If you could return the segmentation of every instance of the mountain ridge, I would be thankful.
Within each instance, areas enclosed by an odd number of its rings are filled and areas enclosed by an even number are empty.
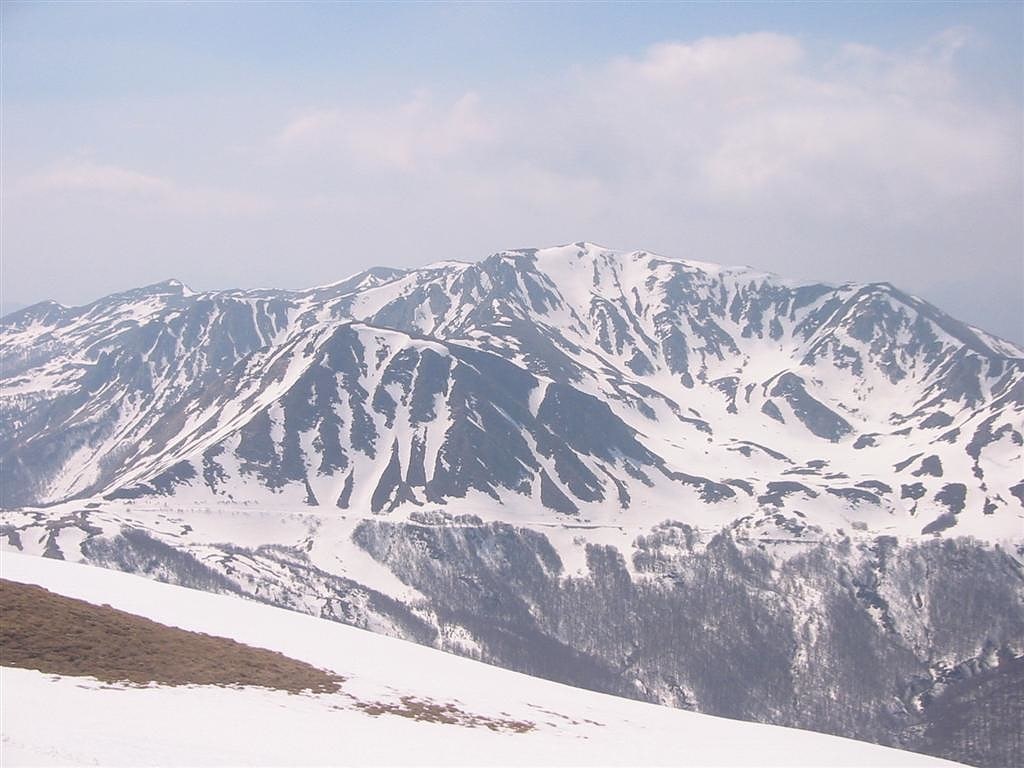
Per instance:
[[[16,320],[16,315],[47,306],[63,310],[87,308],[113,297],[163,286],[182,289],[189,294],[207,296],[222,294],[260,294],[269,292],[291,294],[304,294],[358,283],[364,278],[390,274],[396,279],[412,272],[431,271],[447,266],[471,267],[480,262],[447,259],[429,263],[421,267],[406,268],[375,266],[360,270],[342,279],[308,288],[282,289],[267,287],[245,289],[225,288],[196,291],[179,279],[170,277],[139,288],[116,291],[81,305],[66,305],[51,299],[46,299],[16,308],[0,317],[0,323]],[[914,302],[936,308],[924,299],[901,291],[888,281],[830,283],[821,281],[791,279],[774,272],[761,270],[751,265],[726,265],[697,260],[666,256],[644,249],[628,251],[614,249],[589,241],[577,241],[545,249],[539,248],[513,248],[495,252],[489,258],[573,247],[621,255],[632,254],[648,254],[657,259],[714,271],[745,272],[795,286],[822,286],[830,289],[879,287],[897,291]],[[1003,338],[970,324],[953,321],[988,339],[1006,347],[1002,354],[1013,357],[1024,357],[1024,345]]]
[[[957,524],[965,507],[983,510],[971,530],[989,538],[984,518],[1001,508],[1000,535],[1017,522],[1009,505],[1021,480],[1010,475],[1022,439],[1014,421],[1024,409],[1024,353],[884,283],[833,287],[789,281],[758,271],[584,245],[499,252],[477,263],[442,262],[415,270],[373,269],[306,291],[225,291],[194,293],[175,280],[116,294],[79,309],[34,314],[31,307],[3,320],[8,351],[3,397],[16,422],[0,460],[16,491],[6,491],[4,504],[53,503],[81,496],[164,495],[201,482],[216,497],[215,478],[228,473],[216,457],[239,447],[180,439],[199,422],[206,433],[238,438],[248,423],[269,446],[262,471],[249,459],[232,472],[236,481],[261,472],[270,493],[287,485],[300,490],[295,503],[339,504],[343,493],[378,500],[373,511],[434,503],[457,504],[473,491],[503,507],[517,496],[538,499],[550,512],[599,519],[630,507],[630,499],[665,498],[669,487],[697,489],[696,504],[747,497],[734,518],[761,507],[788,508],[791,493],[839,499],[838,516],[874,527],[858,510],[866,505],[889,512],[904,535],[938,521]],[[498,490],[485,479],[428,488],[439,458],[455,456],[459,467],[483,461],[485,474],[509,480]],[[91,477],[53,444],[59,434],[82,434],[78,457],[102,469]],[[415,418],[407,409],[414,390],[438,401],[448,420]],[[479,435],[482,423],[510,422],[509,453]],[[23,471],[34,448],[52,461],[51,480]],[[618,434],[611,451],[602,451],[598,434],[584,438],[587,419],[597,420],[601,437]],[[886,455],[890,466],[850,472],[875,454]],[[963,490],[937,481],[947,473],[973,480]],[[922,497],[932,519],[906,524]],[[469,400],[448,403],[453,388],[468,388]],[[797,473],[818,483],[781,487]],[[900,479],[913,490],[887,499]],[[349,347],[327,354],[324,338]],[[34,418],[42,429],[17,429]],[[505,390],[501,406],[486,401]]]

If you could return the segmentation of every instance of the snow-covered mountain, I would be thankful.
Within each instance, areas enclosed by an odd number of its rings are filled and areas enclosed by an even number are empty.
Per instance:
[[[4,318],[2,464],[4,506],[51,503],[88,496],[294,503],[398,513],[437,504],[507,517],[513,510],[598,520],[635,520],[647,510],[701,509],[698,518],[717,524],[749,517],[753,526],[801,510],[805,523],[832,529],[853,525],[908,535],[951,529],[995,540],[1020,530],[1024,500],[1021,423],[1024,416],[1024,350],[965,325],[888,285],[799,285],[764,273],[578,244],[559,248],[502,252],[475,264],[444,262],[413,271],[371,270],[339,283],[302,292],[264,291],[195,293],[173,281],[103,299],[82,309],[40,304]]]
[[[303,291],[192,291],[174,281],[112,296],[80,309],[41,304],[2,318],[0,544],[9,549],[97,564],[213,591],[240,594],[574,685],[700,712],[808,728],[995,767],[1024,760],[1024,609],[1024,350],[961,323],[889,285],[803,285],[758,272],[577,243],[559,248],[502,252],[474,264],[443,262],[415,270],[374,269],[333,284]]]

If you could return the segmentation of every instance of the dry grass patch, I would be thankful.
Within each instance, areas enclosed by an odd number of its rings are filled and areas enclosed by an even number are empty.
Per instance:
[[[508,731],[516,733],[524,733],[535,729],[535,725],[529,722],[510,719],[490,717],[467,712],[451,702],[441,703],[428,699],[423,699],[411,696],[402,696],[398,702],[365,702],[359,701],[354,705],[362,711],[370,715],[377,716],[384,714],[395,715],[415,720],[472,727],[485,727],[494,731]]]
[[[296,693],[309,690],[317,693],[338,691],[343,678],[270,650],[253,647],[228,639],[171,627],[116,609],[58,595],[38,586],[0,580],[0,665],[32,669],[52,674],[93,677],[109,683],[122,682],[136,684],[261,686]]]

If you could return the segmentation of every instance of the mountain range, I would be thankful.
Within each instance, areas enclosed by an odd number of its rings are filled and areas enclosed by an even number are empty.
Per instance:
[[[43,302],[2,318],[0,504],[7,547],[105,565],[216,591],[236,592],[576,685],[709,713],[811,728],[991,766],[1023,758],[1024,707],[1010,695],[1024,675],[1024,349],[961,322],[888,284],[803,284],[754,270],[610,249],[582,242],[556,248],[503,251],[475,263],[440,262],[414,270],[376,269],[309,290],[193,291],[175,280],[110,296],[82,308]]]

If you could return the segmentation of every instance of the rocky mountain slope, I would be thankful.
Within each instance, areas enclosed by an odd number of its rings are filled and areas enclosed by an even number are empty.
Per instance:
[[[851,524],[909,534],[954,528],[993,539],[1019,527],[1023,501],[1021,424],[1024,411],[1024,351],[962,324],[888,285],[849,286],[797,285],[765,274],[637,253],[618,253],[583,243],[560,248],[499,253],[477,264],[444,263],[413,271],[373,270],[337,284],[301,292],[196,292],[172,282],[114,296],[77,310],[44,303],[4,318],[2,463],[4,506],[51,503],[84,496],[142,497],[295,503],[388,512],[434,504],[480,509],[534,510],[589,519],[634,519],[646,509],[700,508],[702,519],[721,522],[814,507],[811,523],[833,528]]]
[[[1012,702],[1024,655],[1024,350],[961,323],[889,285],[801,285],[762,273],[581,244],[500,253],[474,264],[444,262],[409,271],[377,269],[310,291],[191,291],[174,281],[113,296],[81,309],[39,304],[2,319],[0,459],[5,547],[99,564],[215,591],[238,593],[575,685],[713,714],[816,729],[987,766],[1024,759],[1024,708]]]

